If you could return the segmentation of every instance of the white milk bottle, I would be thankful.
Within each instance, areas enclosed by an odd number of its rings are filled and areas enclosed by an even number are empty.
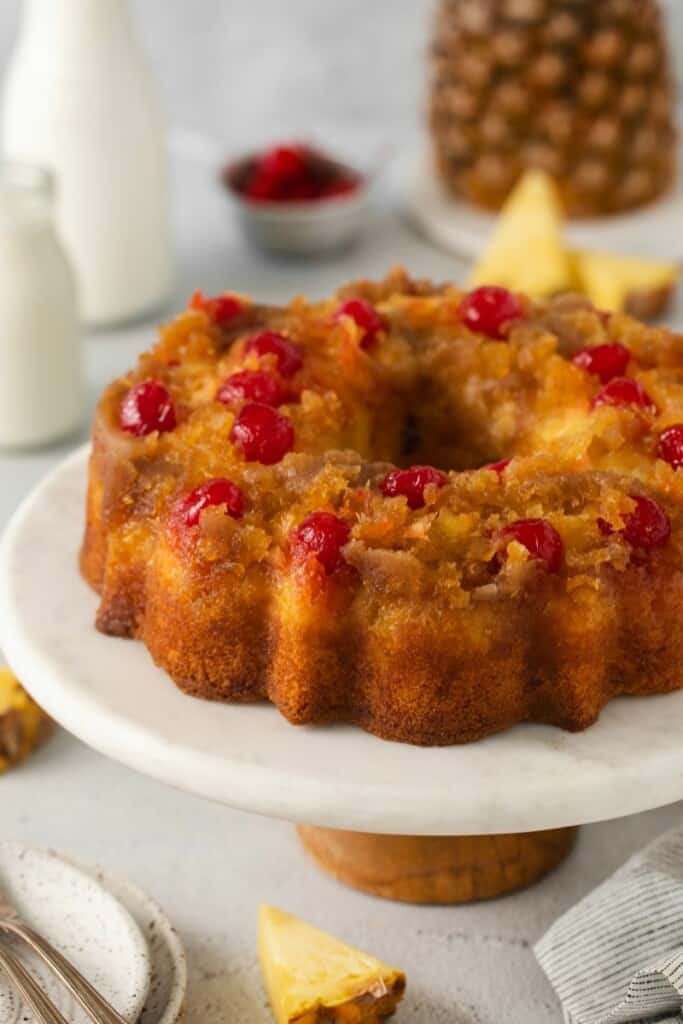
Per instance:
[[[60,234],[77,273],[84,319],[94,325],[129,320],[159,307],[167,297],[171,286],[171,257],[167,194],[167,166],[164,125],[152,78],[135,37],[126,0],[23,0],[19,37],[8,68],[2,116],[2,140],[5,157],[42,164],[52,169],[58,182],[57,219]]]
[[[0,447],[30,446],[50,442],[68,434],[80,423],[84,410],[80,329],[74,278],[53,226],[53,188],[50,172],[35,166],[0,162]]]

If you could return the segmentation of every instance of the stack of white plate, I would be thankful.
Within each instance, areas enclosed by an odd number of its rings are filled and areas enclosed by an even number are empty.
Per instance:
[[[175,1024],[182,1019],[186,989],[186,960],[179,938],[161,909],[133,884],[100,868],[87,868],[54,852],[8,842],[0,844],[0,903],[10,903],[19,916],[64,954],[126,1020],[143,1024]],[[17,941],[13,941],[13,949],[25,961],[69,1023],[89,1024],[87,1016],[45,965]],[[21,1002],[4,975],[0,972],[0,1024],[32,1021],[32,1014]]]

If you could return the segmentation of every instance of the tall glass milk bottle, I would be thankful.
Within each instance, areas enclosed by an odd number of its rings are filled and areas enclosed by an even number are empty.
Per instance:
[[[72,432],[80,422],[84,412],[81,341],[75,282],[71,269],[54,230],[52,178],[48,171],[35,166],[0,162],[0,447],[22,447],[49,443]]]
[[[131,319],[159,307],[167,297],[171,286],[171,251],[168,216],[167,171],[164,123],[151,75],[136,40],[126,0],[23,0],[19,37],[8,68],[1,125],[4,157],[43,164],[52,169],[58,182],[57,217],[59,231],[77,272],[83,314],[88,323],[98,325]]]

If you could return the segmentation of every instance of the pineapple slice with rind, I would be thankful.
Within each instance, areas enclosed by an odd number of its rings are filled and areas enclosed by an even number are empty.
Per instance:
[[[26,692],[9,668],[0,666],[0,774],[27,756],[49,735],[52,722]]]
[[[376,1024],[393,1014],[404,992],[406,980],[402,972],[348,945],[308,923],[275,907],[264,905],[259,910],[259,958],[276,1024]]]
[[[553,180],[541,170],[531,170],[525,173],[504,204],[487,245],[470,276],[469,287],[484,285],[497,285],[538,298],[544,298],[571,289],[573,285],[572,262],[562,240],[563,212]]]
[[[662,312],[671,296],[678,277],[677,265],[657,260],[636,258],[612,253],[581,250],[571,254],[575,275],[575,287],[588,297],[596,308],[609,312],[627,312],[640,319],[649,319]]]

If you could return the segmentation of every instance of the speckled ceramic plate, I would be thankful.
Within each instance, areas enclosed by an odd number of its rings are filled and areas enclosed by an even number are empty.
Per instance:
[[[22,918],[60,950],[126,1019],[133,1022],[140,1016],[150,991],[151,963],[147,942],[139,926],[118,899],[94,877],[51,851],[6,842],[0,844],[0,898],[10,904]],[[31,968],[70,1024],[84,1024],[89,1020],[70,994],[38,959],[26,951],[22,943],[15,942],[13,948]],[[14,1024],[32,1021],[32,1015],[21,1003],[4,976],[0,972],[0,1024]]]
[[[80,865],[75,865],[87,873],[116,898],[132,917],[147,940],[150,959],[150,983],[148,995],[138,1024],[177,1024],[182,1020],[185,1003],[187,983],[187,965],[183,947],[176,931],[159,906],[134,884],[100,867],[91,868]]]

